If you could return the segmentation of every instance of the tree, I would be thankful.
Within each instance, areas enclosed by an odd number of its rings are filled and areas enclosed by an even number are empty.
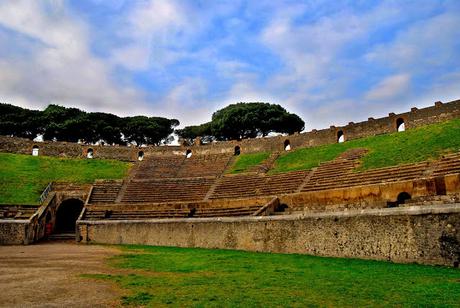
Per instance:
[[[0,104],[0,135],[11,135],[19,137],[29,138],[33,139],[35,136],[43,131],[43,123],[40,111],[26,109],[12,105],[8,104]]]
[[[187,142],[192,145],[194,139],[198,137],[201,137],[202,142],[211,142],[214,138],[214,137],[211,130],[211,122],[208,122],[203,124],[195,126],[188,126],[182,129],[177,129],[175,132],[182,138]]]
[[[150,144],[159,145],[162,141],[166,141],[169,135],[173,133],[175,127],[179,125],[179,121],[174,119],[169,119],[157,117],[136,116],[134,117],[128,117],[123,119],[124,125],[122,132],[126,139],[130,142],[136,142],[137,145]]]
[[[279,105],[266,103],[254,102],[256,103],[242,103],[232,104],[215,112],[212,117],[211,126],[212,135],[219,140],[224,140],[246,138],[253,138],[259,136],[265,136],[272,132],[285,133],[301,132],[304,128],[304,121],[300,119],[297,115],[289,113]]]
[[[97,112],[93,113],[88,113],[76,108],[69,108],[52,104],[42,111],[30,110],[7,104],[0,104],[0,134],[5,135],[11,135],[19,137],[34,138],[39,134],[43,134],[45,140],[52,140],[76,142],[81,139],[87,142],[92,143],[102,140],[110,144],[121,144],[126,143],[123,136],[129,141],[134,141],[138,144],[154,144],[167,143],[171,141],[170,135],[173,133],[175,127],[179,125],[179,121],[175,119],[169,119],[158,117],[148,117],[142,116],[121,118],[113,114]]]

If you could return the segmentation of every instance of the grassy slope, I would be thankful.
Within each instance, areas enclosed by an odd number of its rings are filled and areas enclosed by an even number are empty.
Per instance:
[[[270,156],[270,152],[259,152],[261,153],[242,154],[238,156],[235,162],[229,171],[229,173],[239,173],[248,171],[250,168],[260,164],[261,163]]]
[[[322,162],[332,160],[341,153],[351,148],[367,148],[371,152],[363,158],[362,169],[370,169],[397,165],[407,163],[412,163],[439,157],[440,154],[451,151],[460,151],[460,119],[456,119],[451,121],[422,127],[404,132],[382,135],[354,140],[339,144],[334,144],[310,148],[303,148],[281,155],[276,161],[271,173],[285,172],[296,170],[307,170],[317,166]]]
[[[129,293],[122,298],[123,304],[153,307],[168,305],[186,307],[190,306],[205,307],[283,307],[328,306],[346,307],[379,306],[457,306],[460,302],[460,270],[450,268],[349,259],[315,257],[303,255],[258,253],[224,250],[191,249],[141,246],[127,246],[127,254],[116,257],[111,265],[127,269],[129,273],[117,275],[84,275],[88,277],[113,280]]]
[[[124,177],[127,173],[129,167],[128,163],[112,160],[103,160],[71,159],[40,156],[36,157],[16,154],[0,153],[0,204],[36,204],[40,194],[50,181],[68,181],[76,183],[90,183],[97,179],[118,179]]]

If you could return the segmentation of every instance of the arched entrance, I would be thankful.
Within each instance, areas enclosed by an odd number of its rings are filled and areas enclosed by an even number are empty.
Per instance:
[[[411,199],[411,195],[409,193],[405,192],[400,192],[402,193],[398,194],[397,199],[397,203],[398,205],[405,204],[406,200],[410,200]]]
[[[76,228],[75,224],[82,210],[84,205],[83,201],[76,199],[70,199],[63,201],[57,210],[56,215],[55,230],[54,228],[55,233],[75,233]]]
[[[143,160],[144,156],[144,152],[143,151],[139,151],[138,154],[138,160],[141,161]]]
[[[235,146],[234,151],[234,155],[236,156],[240,155],[241,151],[241,150],[240,146]]]
[[[344,132],[341,130],[337,132],[337,142],[339,143],[343,143],[345,140]]]
[[[92,148],[89,148],[87,151],[87,158],[91,159],[95,156],[93,154],[94,152]]]
[[[284,141],[284,150],[286,151],[290,151],[291,149],[290,141],[287,139]]]
[[[398,118],[396,122],[397,131],[400,132],[406,131],[405,130],[405,124],[404,119],[400,118]]]

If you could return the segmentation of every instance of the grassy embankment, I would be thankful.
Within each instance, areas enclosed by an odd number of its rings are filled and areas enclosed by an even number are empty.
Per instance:
[[[269,173],[275,173],[299,170],[308,170],[319,165],[322,162],[333,160],[340,154],[348,149],[355,148],[366,148],[370,151],[362,160],[362,165],[360,170],[364,170],[398,165],[408,163],[413,163],[437,158],[444,153],[456,151],[460,151],[460,119],[455,119],[447,122],[430,125],[402,132],[376,136],[353,140],[338,144],[333,144],[310,148],[297,149],[287,153],[283,153],[275,162],[275,166]]]
[[[138,246],[121,246],[126,253],[116,257],[110,262],[112,266],[128,270],[127,274],[111,275],[84,275],[84,277],[113,281],[126,291],[126,295],[121,298],[123,305],[155,307],[170,305],[180,307],[301,307],[311,306],[332,307],[391,307],[396,306],[431,307],[436,306],[451,307],[458,306],[460,302],[460,269],[408,264],[395,264],[387,262],[351,259],[326,258],[292,254],[279,254],[244,252],[240,251]]]
[[[106,160],[72,159],[40,156],[36,157],[29,155],[24,155],[4,153],[0,153],[0,204],[38,204],[38,199],[41,193],[50,181],[66,181],[76,183],[91,183],[96,179],[118,179],[122,178],[127,174],[130,164],[124,162],[112,160]]]
[[[259,152],[261,153],[256,153],[242,154],[238,156],[228,172],[233,174],[237,173],[246,172],[250,170],[250,168],[251,168],[260,164],[270,156],[270,152]]]

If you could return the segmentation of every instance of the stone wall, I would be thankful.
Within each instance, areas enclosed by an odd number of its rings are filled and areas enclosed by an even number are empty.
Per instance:
[[[6,220],[0,219],[0,245],[19,245],[28,243],[27,236],[27,230],[29,223],[29,221],[10,220]]]
[[[447,103],[436,102],[434,106],[421,109],[412,108],[410,112],[399,114],[390,113],[387,117],[376,119],[370,118],[366,121],[355,123],[351,122],[347,125],[338,127],[332,126],[328,129],[316,130],[299,134],[266,138],[245,139],[240,141],[219,142],[203,145],[195,145],[190,147],[182,146],[166,146],[141,148],[120,146],[92,146],[61,142],[35,142],[25,139],[0,136],[0,151],[14,153],[31,154],[34,145],[39,146],[39,155],[75,157],[85,158],[87,151],[91,148],[94,154],[94,158],[114,159],[136,161],[139,151],[143,151],[146,156],[171,155],[184,155],[187,149],[191,149],[195,155],[200,155],[226,153],[233,153],[235,146],[240,146],[241,153],[249,153],[265,151],[283,151],[285,140],[289,140],[291,148],[308,147],[336,143],[338,131],[342,131],[346,140],[351,140],[376,135],[394,132],[397,130],[396,123],[399,118],[404,119],[406,130],[421,126],[444,121],[460,117],[460,100]]]
[[[396,201],[399,194],[403,192],[410,194],[412,198],[427,196],[432,196],[444,193],[451,194],[460,192],[460,174],[452,174],[438,177],[430,177],[414,180],[410,180],[369,185],[357,186],[326,190],[289,194],[279,196],[280,203],[285,204],[293,211],[302,211],[308,213],[357,209],[383,208],[387,206],[387,201]],[[445,192],[440,193],[441,188],[440,185]]]
[[[387,260],[397,262],[412,262],[453,266],[458,266],[460,255],[460,205],[455,205],[398,208],[298,215],[237,218],[145,220],[133,221],[79,221],[77,224],[80,240],[85,243],[138,244],[165,246],[214,248],[285,253],[297,253],[324,256]]]

